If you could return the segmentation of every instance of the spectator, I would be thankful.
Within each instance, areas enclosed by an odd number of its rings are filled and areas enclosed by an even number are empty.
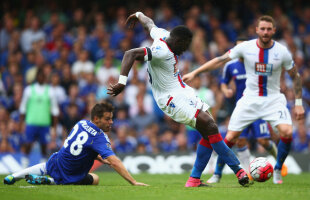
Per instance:
[[[179,149],[178,148],[177,142],[172,131],[168,130],[166,130],[161,136],[161,140],[159,145],[162,152],[169,153],[175,152]]]
[[[52,93],[56,96],[57,102],[59,105],[63,103],[66,99],[67,97],[66,93],[64,89],[60,84],[60,76],[57,72],[53,72],[51,76],[51,87]]]
[[[44,31],[40,29],[40,22],[38,17],[35,16],[31,18],[30,27],[22,32],[21,39],[21,45],[22,49],[25,53],[30,51],[32,48],[32,43],[41,40],[45,40],[46,38]]]
[[[64,118],[68,117],[69,113],[68,112],[68,108],[70,104],[74,104],[77,105],[78,109],[78,114],[79,116],[83,116],[86,110],[86,104],[79,96],[79,88],[77,83],[72,83],[69,88],[69,94],[67,98],[61,105],[61,110]]]
[[[83,51],[79,52],[78,59],[77,61],[73,63],[72,67],[72,71],[73,75],[77,78],[84,78],[84,73],[93,73],[94,71],[94,64],[90,61],[88,59],[88,52],[85,50],[81,50]]]
[[[108,54],[105,58],[103,62],[103,64],[98,70],[96,76],[98,80],[101,85],[108,86],[108,80],[111,76],[116,79],[117,79],[119,75],[119,71],[113,63],[113,58],[111,54]]]
[[[13,153],[14,151],[14,150],[9,140],[9,136],[10,137],[8,129],[6,124],[3,120],[3,122],[0,122],[0,153]]]
[[[137,142],[135,138],[131,136],[128,136],[127,132],[128,130],[129,129],[125,126],[121,126],[117,131],[117,137],[114,142],[114,148],[117,153],[133,153],[135,150],[137,146]]]
[[[156,119],[153,113],[147,113],[144,108],[145,106],[143,101],[144,99],[144,97],[142,93],[141,93],[136,97],[137,101],[137,114],[133,117],[131,119],[131,123],[133,128],[139,133],[144,130],[147,126],[155,122],[156,120]]]
[[[15,29],[13,19],[8,15],[7,14],[4,18],[4,26],[0,31],[0,51],[7,49],[9,41],[11,40],[11,35]]]

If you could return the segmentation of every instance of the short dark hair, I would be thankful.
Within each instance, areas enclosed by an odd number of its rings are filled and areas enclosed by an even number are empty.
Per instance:
[[[92,108],[91,113],[91,120],[93,120],[96,115],[98,118],[102,118],[104,113],[107,112],[113,112],[114,110],[114,108],[111,103],[104,101],[100,103],[98,103]]]
[[[187,27],[183,25],[178,25],[180,26],[177,26],[171,30],[170,35],[172,37],[180,38],[185,39],[192,39],[193,35],[191,31]]]
[[[264,16],[259,17],[257,21],[257,27],[261,21],[264,21],[269,22],[273,24],[273,27],[275,27],[275,21],[271,16],[267,15],[262,15]]]

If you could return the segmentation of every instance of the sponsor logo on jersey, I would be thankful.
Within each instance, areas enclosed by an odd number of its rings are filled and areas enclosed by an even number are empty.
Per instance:
[[[255,64],[255,74],[265,76],[271,76],[272,74],[272,72],[273,64],[260,63],[258,62],[256,63]]]
[[[235,76],[235,79],[239,80],[244,79],[246,79],[246,74],[243,74]]]

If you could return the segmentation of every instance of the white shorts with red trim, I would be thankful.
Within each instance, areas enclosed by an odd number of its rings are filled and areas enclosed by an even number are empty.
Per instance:
[[[290,113],[287,107],[287,102],[285,96],[282,94],[274,94],[265,97],[263,96],[244,96],[238,101],[236,106],[233,112],[229,123],[228,130],[235,131],[241,131],[245,129],[250,124],[258,119],[262,119],[268,121],[273,128],[280,124],[288,124],[292,125],[292,121]]]
[[[200,110],[205,111],[209,110],[209,105],[208,105],[202,101],[199,97],[197,97],[192,88],[188,87],[187,88],[189,89],[185,89],[180,92],[171,93],[171,94],[162,95],[158,98],[156,102],[163,112],[177,122],[187,125],[191,126],[191,127],[195,128],[196,124],[196,120],[199,112]]]

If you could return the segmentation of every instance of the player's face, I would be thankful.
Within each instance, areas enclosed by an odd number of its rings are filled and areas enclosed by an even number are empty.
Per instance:
[[[177,55],[180,55],[188,49],[191,43],[191,40],[187,39],[189,40],[183,40],[176,42],[177,44],[175,50],[176,48],[175,52],[176,50],[175,54]]]
[[[273,35],[275,34],[275,28],[271,22],[264,21],[260,21],[257,27],[256,28],[256,32],[259,38],[260,42],[267,45],[271,40]]]
[[[104,112],[103,117],[101,118],[95,117],[94,121],[97,126],[105,132],[109,132],[111,130],[113,122],[112,117],[113,117],[113,113],[111,112]]]

